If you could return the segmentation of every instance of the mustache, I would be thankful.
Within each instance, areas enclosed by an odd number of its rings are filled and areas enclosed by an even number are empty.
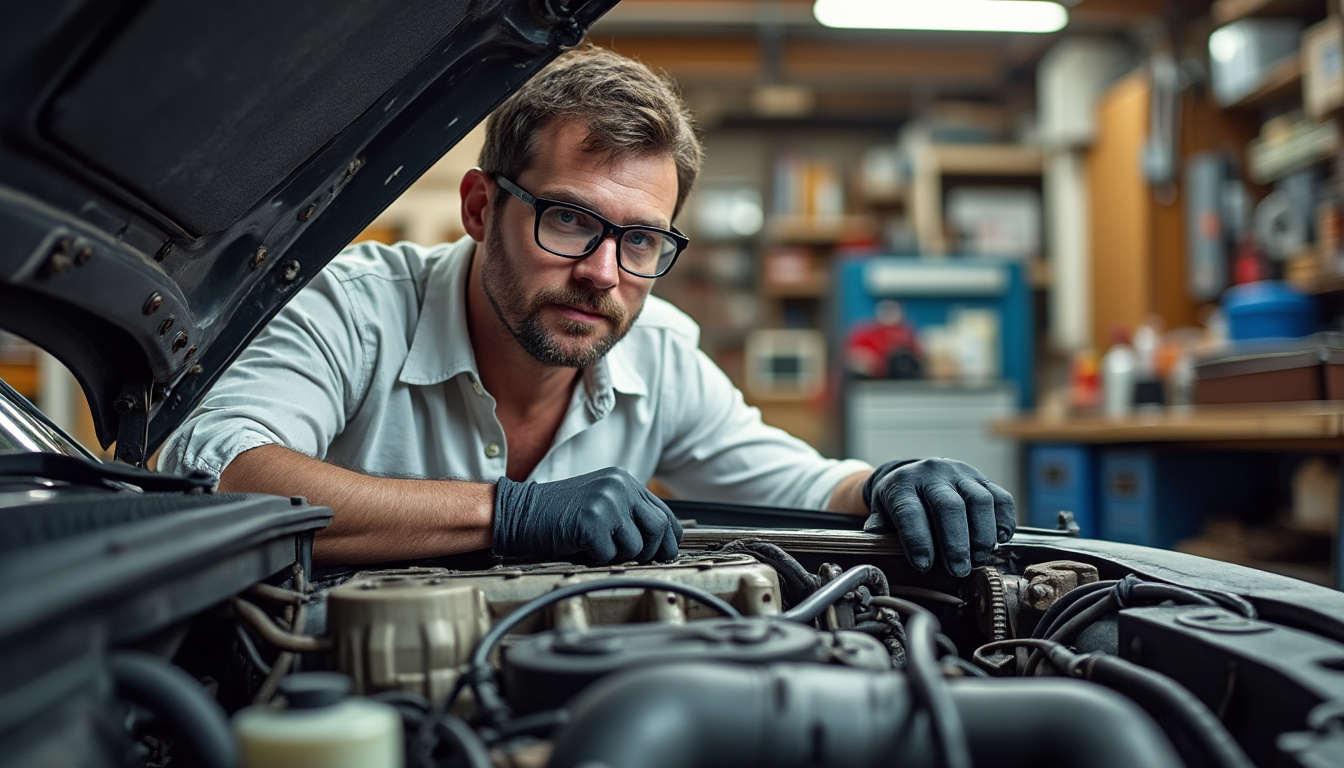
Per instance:
[[[544,288],[534,296],[532,309],[535,311],[548,304],[563,304],[619,322],[624,320],[624,309],[610,294],[586,291],[572,286]]]

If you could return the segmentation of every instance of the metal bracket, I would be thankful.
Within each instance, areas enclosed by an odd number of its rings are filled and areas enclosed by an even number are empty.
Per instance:
[[[148,434],[151,387],[149,381],[138,384],[129,384],[124,388],[114,404],[115,411],[122,416],[119,422],[114,459],[135,467],[144,468],[147,457]]]

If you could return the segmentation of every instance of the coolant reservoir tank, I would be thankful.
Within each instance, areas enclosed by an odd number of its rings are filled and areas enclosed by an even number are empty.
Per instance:
[[[236,714],[233,721],[241,760],[241,768],[403,768],[403,752],[400,718],[394,709],[382,703],[349,697],[352,687],[349,677],[339,673],[312,672],[289,675],[281,682],[279,690],[286,706],[260,705],[246,708]]]

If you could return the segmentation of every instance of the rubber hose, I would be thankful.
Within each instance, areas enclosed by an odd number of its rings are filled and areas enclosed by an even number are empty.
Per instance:
[[[887,578],[882,571],[872,565],[860,565],[846,571],[831,581],[823,585],[807,599],[780,615],[782,619],[803,623],[811,622],[846,593],[852,591],[860,585],[867,585],[874,595],[886,596],[889,591]]]
[[[124,651],[109,656],[108,665],[119,698],[150,710],[159,719],[174,738],[174,748],[181,751],[184,764],[204,768],[234,768],[238,762],[237,749],[226,714],[218,702],[206,694],[199,682],[184,671],[159,657],[142,652]]]
[[[958,712],[952,702],[938,661],[937,640],[938,622],[930,613],[918,613],[911,616],[906,624],[908,640],[907,647],[907,670],[911,690],[915,698],[930,715],[940,764],[944,768],[971,768],[971,760],[966,739],[966,734]]]
[[[577,696],[570,705],[571,723],[557,732],[549,768],[705,768],[728,765],[738,768],[931,768],[938,763],[929,713],[913,704],[906,676],[819,665],[778,665],[754,667],[702,662],[639,668],[608,677]],[[1181,768],[1183,764],[1157,725],[1135,704],[1103,686],[1064,678],[986,680],[970,678],[948,683],[951,700],[964,722],[973,764],[1009,768],[1133,768]]]
[[[1167,676],[1115,656],[1092,655],[1079,658],[1073,667],[1086,678],[1102,684],[1124,694],[1144,708],[1163,728],[1189,765],[1214,765],[1218,768],[1254,768],[1254,765],[1220,720],[1195,695]]]
[[[1159,603],[1165,600],[1170,600],[1178,604],[1196,604],[1214,607],[1221,607],[1220,603],[1211,597],[1192,590],[1172,585],[1146,582],[1134,586],[1131,590],[1132,602]]]

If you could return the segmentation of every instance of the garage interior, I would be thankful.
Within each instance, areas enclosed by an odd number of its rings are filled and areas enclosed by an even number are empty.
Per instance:
[[[1068,16],[1062,29],[1038,32],[831,28],[819,22],[811,0],[624,0],[590,30],[591,42],[639,59],[673,76],[696,115],[707,150],[704,172],[677,225],[693,243],[655,290],[701,324],[702,345],[770,421],[830,454],[881,462],[894,457],[948,456],[969,462],[1015,493],[1021,524],[1049,528],[1075,523],[1083,536],[1182,550],[1340,587],[1340,463],[1344,445],[1344,203],[1338,114],[1344,105],[1344,4],[1331,0],[1078,0],[1049,4]],[[456,185],[480,147],[478,129],[414,186],[360,238],[431,243],[461,237]],[[78,387],[56,362],[8,335],[0,348],[0,375],[88,445],[97,444]]]

